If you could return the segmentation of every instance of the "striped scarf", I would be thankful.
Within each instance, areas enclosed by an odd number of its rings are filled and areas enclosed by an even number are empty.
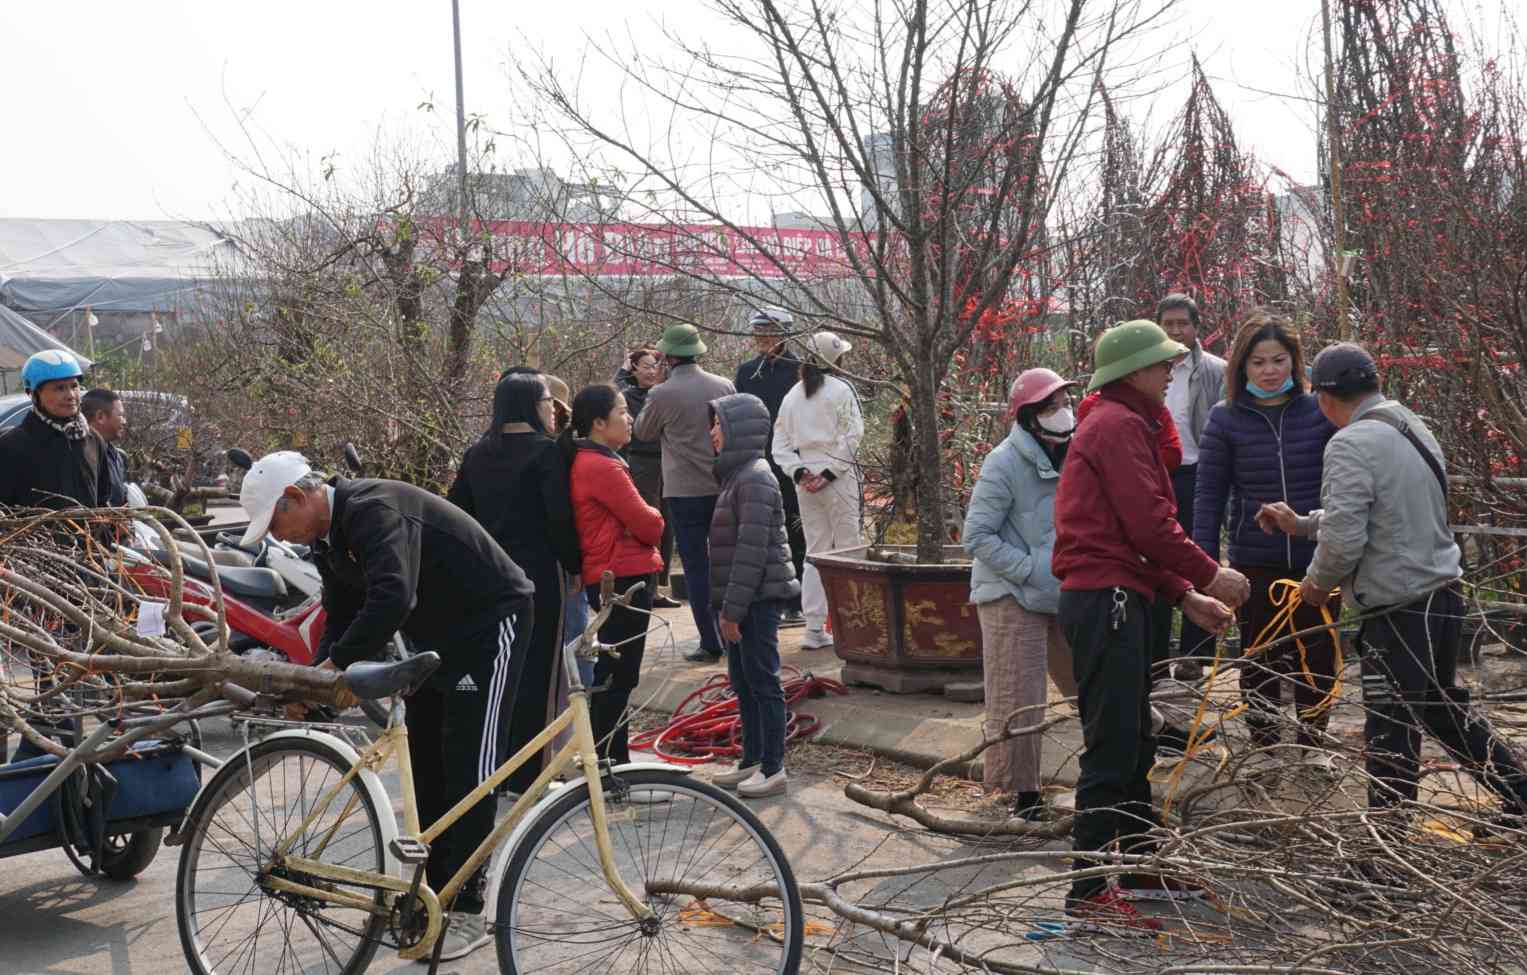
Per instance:
[[[65,421],[58,420],[45,413],[41,408],[34,405],[33,413],[46,424],[63,435],[70,440],[84,440],[90,430],[82,413],[77,413],[72,417]]]

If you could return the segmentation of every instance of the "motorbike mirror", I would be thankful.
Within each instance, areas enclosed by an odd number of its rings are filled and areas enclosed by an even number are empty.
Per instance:
[[[234,447],[226,450],[226,457],[229,463],[247,472],[253,467],[253,459],[249,453],[241,448]]]
[[[360,474],[363,469],[361,458],[353,443],[347,441],[343,446],[344,456],[347,464],[355,474]]]

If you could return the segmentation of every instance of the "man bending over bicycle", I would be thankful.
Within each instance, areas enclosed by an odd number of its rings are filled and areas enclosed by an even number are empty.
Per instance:
[[[298,452],[279,451],[259,459],[244,478],[239,501],[251,519],[242,544],[250,547],[268,532],[283,542],[312,545],[321,574],[327,622],[319,650],[320,666],[342,670],[352,662],[379,657],[396,631],[440,655],[443,664],[423,689],[408,699],[406,720],[420,820],[432,823],[486,779],[500,763],[507,721],[531,632],[533,585],[490,535],[473,519],[445,499],[402,482],[380,479],[322,478]],[[494,827],[495,803],[476,803],[431,848],[426,869],[429,886],[440,890]],[[482,871],[454,898],[441,959],[463,958],[489,941],[483,911]]]

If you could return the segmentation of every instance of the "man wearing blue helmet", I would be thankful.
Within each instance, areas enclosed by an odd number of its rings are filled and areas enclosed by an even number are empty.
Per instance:
[[[65,350],[46,350],[29,357],[22,370],[23,385],[32,398],[32,410],[18,426],[0,435],[0,505],[11,507],[37,507],[61,509],[77,506],[92,507],[109,503],[111,484],[106,443],[90,427],[80,410],[82,391],[80,381],[83,371],[75,355]]]

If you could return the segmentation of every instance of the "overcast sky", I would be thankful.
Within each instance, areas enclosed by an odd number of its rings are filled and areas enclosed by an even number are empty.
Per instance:
[[[0,3],[0,84],[5,94],[4,149],[0,159],[0,217],[198,219],[225,216],[235,175],[207,128],[225,138],[233,132],[229,105],[250,112],[254,123],[275,139],[317,155],[356,153],[369,143],[379,126],[439,140],[443,156],[449,153],[454,94],[450,0],[342,2],[335,0],[267,0],[259,4],[173,0],[136,3],[51,0],[47,3]],[[1183,0],[1179,22],[1211,74],[1247,148],[1302,182],[1315,176],[1310,107],[1258,91],[1297,93],[1296,66],[1307,63],[1306,34],[1319,9],[1317,0],[1266,2]],[[559,3],[462,0],[466,106],[494,123],[509,118],[509,63],[526,38],[567,62],[579,56],[582,30],[602,32],[629,22],[642,42],[656,42],[649,22],[656,15],[703,27],[696,0],[585,0]],[[1163,121],[1181,99],[1165,94],[1156,113]],[[431,119],[415,107],[432,96],[440,112]],[[1183,71],[1186,49],[1175,53],[1175,71]]]

